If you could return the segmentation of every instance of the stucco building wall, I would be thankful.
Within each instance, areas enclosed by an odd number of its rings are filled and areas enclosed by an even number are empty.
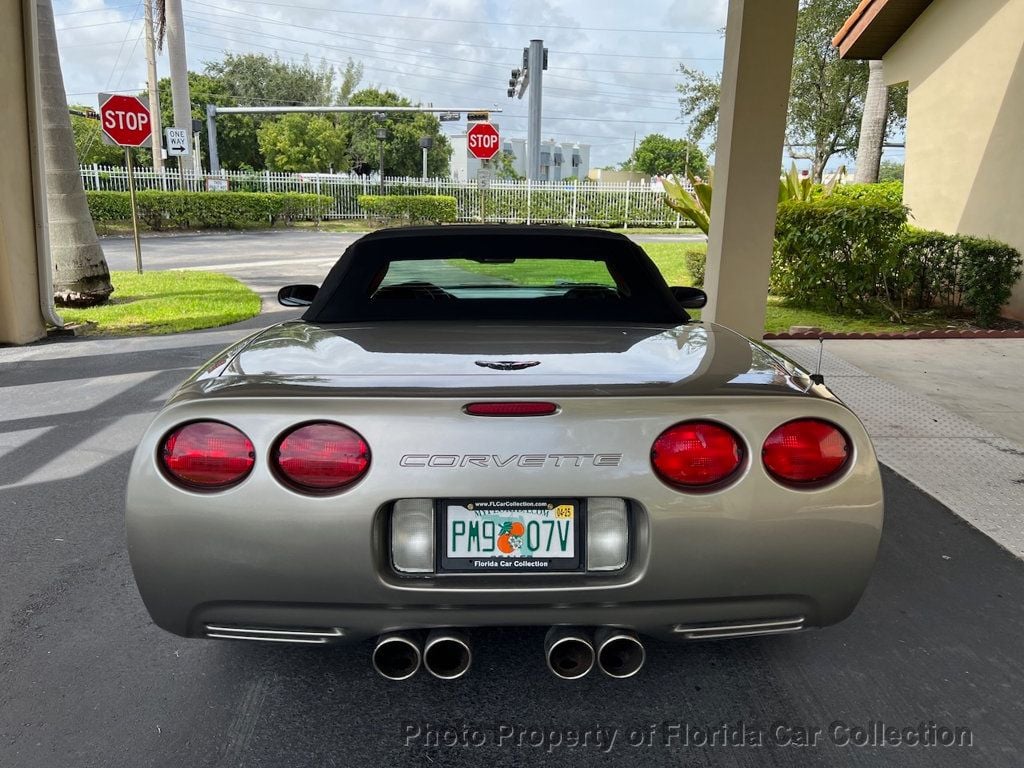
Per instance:
[[[906,138],[905,200],[918,227],[994,238],[1011,244],[1024,254],[1024,0],[935,0],[883,57],[888,84],[909,83],[908,116]],[[1016,287],[1005,313],[1024,320],[1024,279]]]
[[[39,304],[39,289],[36,267],[36,227],[33,196],[28,100],[26,81],[23,10],[29,7],[27,2],[1,2],[0,7],[0,101],[4,106],[4,124],[3,139],[0,143],[0,239],[0,343],[24,343],[41,337],[44,333]]]

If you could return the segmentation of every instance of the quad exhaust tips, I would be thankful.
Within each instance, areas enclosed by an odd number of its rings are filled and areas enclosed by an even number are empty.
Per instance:
[[[598,667],[607,675],[614,678],[628,678],[638,673],[645,661],[645,649],[636,634],[630,631],[611,628],[601,628],[595,633],[594,642],[596,648]]]
[[[423,652],[423,662],[427,671],[436,678],[444,680],[452,680],[462,677],[468,670],[472,661],[472,653],[467,639],[461,633],[448,630],[434,630],[428,635]]]
[[[421,666],[422,656],[418,643],[407,635],[394,633],[381,636],[378,641],[372,655],[372,663],[375,670],[384,677],[390,680],[399,681],[411,678]]]
[[[595,649],[589,638],[581,631],[573,628],[555,626],[550,629],[545,638],[545,656],[550,670],[558,677],[568,680],[580,679],[587,675],[595,664]]]

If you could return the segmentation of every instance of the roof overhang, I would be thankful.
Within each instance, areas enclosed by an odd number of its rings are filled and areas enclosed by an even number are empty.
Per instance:
[[[839,49],[840,58],[880,60],[888,50],[909,28],[933,0],[862,0],[832,41],[833,45]]]

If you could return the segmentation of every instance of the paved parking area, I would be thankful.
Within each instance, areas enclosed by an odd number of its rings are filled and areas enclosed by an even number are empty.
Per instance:
[[[153,627],[137,594],[125,553],[122,494],[132,451],[146,423],[172,388],[194,367],[245,332],[236,327],[160,338],[76,340],[0,352],[0,766],[7,768],[190,766],[578,765],[867,766],[1019,767],[1024,746],[1024,563],[893,472],[884,473],[888,512],[878,565],[864,599],[851,619],[835,627],[794,636],[693,644],[652,643],[642,674],[621,682],[594,675],[576,683],[559,682],[544,669],[541,629],[475,631],[475,664],[467,678],[445,684],[422,674],[405,683],[388,683],[371,672],[368,644],[328,649],[267,647],[176,638]],[[885,729],[896,727],[940,742],[951,728],[956,746],[896,745]],[[269,267],[265,256],[261,268],[267,285],[289,281],[296,265]],[[258,257],[241,253],[222,257],[239,264]],[[809,747],[797,743],[818,729]]]

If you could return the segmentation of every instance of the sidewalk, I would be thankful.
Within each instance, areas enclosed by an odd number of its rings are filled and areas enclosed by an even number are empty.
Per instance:
[[[825,341],[821,370],[828,386],[860,416],[872,438],[880,461],[896,471],[1015,555],[1024,558],[1024,385],[1021,381],[1024,364],[1024,340],[848,341]],[[771,345],[813,373],[818,363],[818,341],[770,341]],[[899,509],[889,509],[888,514],[899,514]]]

